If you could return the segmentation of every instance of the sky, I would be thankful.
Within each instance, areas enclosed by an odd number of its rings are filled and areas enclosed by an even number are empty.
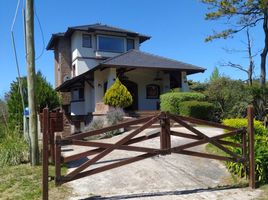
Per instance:
[[[226,52],[224,48],[230,49],[245,50],[245,45],[246,37],[245,33],[237,34],[234,38],[226,40],[216,40],[205,44],[204,39],[215,30],[221,30],[227,27],[224,21],[211,21],[205,20],[205,13],[208,12],[207,7],[198,0],[86,0],[77,0],[73,1],[69,0],[35,0],[35,40],[36,62],[36,71],[40,70],[47,80],[54,86],[54,56],[53,51],[47,51],[45,48],[53,33],[64,32],[71,26],[85,25],[89,24],[100,23],[118,27],[152,36],[150,40],[143,43],[140,48],[143,51],[174,59],[191,64],[206,68],[206,72],[188,76],[188,79],[202,82],[208,80],[215,66],[219,67],[220,74],[228,76],[234,79],[246,80],[246,74],[238,70],[231,68],[218,66],[220,63],[230,61],[247,66],[248,60],[245,53],[241,52],[231,54]],[[4,97],[5,93],[9,91],[10,85],[18,76],[11,39],[11,28],[18,0],[0,0],[0,64],[1,68],[0,89],[0,98]],[[20,71],[23,77],[27,74],[24,46],[24,36],[22,11],[24,0],[20,0],[20,5],[14,27],[14,33]],[[254,47],[252,52],[257,52],[262,49],[263,35],[260,26],[251,31]],[[260,58],[258,54],[255,58],[255,63],[256,67],[254,76],[259,77]],[[37,16],[40,22],[41,29],[37,20]]]

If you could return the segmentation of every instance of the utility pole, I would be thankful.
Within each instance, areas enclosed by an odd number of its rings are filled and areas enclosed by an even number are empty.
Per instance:
[[[35,82],[36,78],[35,69],[35,57],[34,36],[34,9],[33,11],[34,0],[26,0],[26,47],[27,45],[26,51],[27,73],[27,82],[28,92],[29,114],[29,128],[31,157],[31,164],[34,165],[38,165],[39,163],[39,151],[38,142],[37,121],[36,101],[35,94]]]

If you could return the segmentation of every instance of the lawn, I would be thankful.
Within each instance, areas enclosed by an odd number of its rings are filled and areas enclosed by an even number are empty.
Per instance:
[[[30,200],[41,199],[42,195],[41,191],[42,185],[42,179],[41,181],[42,173],[42,166],[33,167],[28,164],[21,164],[21,165],[9,167],[2,167],[0,171],[0,199],[7,200],[19,199],[20,200]],[[49,199],[66,199],[71,193],[70,189],[65,185],[59,187],[55,187],[54,183],[52,180],[49,184]],[[53,167],[50,167],[50,175],[53,175]],[[63,169],[63,173],[67,170],[65,169],[67,168]]]

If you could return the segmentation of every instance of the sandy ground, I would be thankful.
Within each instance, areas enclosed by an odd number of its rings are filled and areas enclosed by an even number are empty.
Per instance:
[[[231,199],[245,200],[254,199],[262,192],[259,190],[251,190],[247,188],[239,188],[235,189],[223,187],[217,187],[227,184],[231,178],[224,165],[218,161],[194,157],[186,156],[178,154],[172,154],[164,156],[157,156],[104,172],[77,180],[67,183],[69,187],[73,188],[73,194],[70,200],[85,199],[89,200],[108,199],[155,199],[165,200],[182,199],[189,199],[193,200],[206,199]],[[95,168],[125,158],[141,154],[129,151],[115,150],[89,169]],[[144,142],[132,145],[139,146],[158,148],[160,142],[158,137]],[[67,146],[65,155],[71,155],[78,152],[83,152],[90,149],[87,147]],[[213,128],[199,127],[198,129],[209,136],[217,135],[222,133],[222,129]],[[172,146],[183,144],[193,140],[176,137],[172,137]],[[127,133],[109,139],[97,140],[100,142],[114,143],[120,139],[127,135]],[[78,162],[70,163],[70,172],[82,162],[92,157],[88,157]],[[156,129],[149,129],[137,135],[139,136],[157,131]],[[191,149],[191,150],[204,151],[204,145],[203,145]],[[178,131],[187,132],[184,128],[173,128]]]

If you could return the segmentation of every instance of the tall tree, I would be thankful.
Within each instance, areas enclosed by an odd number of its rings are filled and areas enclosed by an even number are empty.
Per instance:
[[[216,66],[214,69],[215,70],[213,70],[211,75],[210,76],[209,81],[212,82],[218,80],[220,77],[219,70]]]
[[[265,39],[264,40],[264,46],[261,55],[260,85],[265,87],[266,77],[266,59],[268,51],[268,0],[202,0],[202,2],[208,5],[210,12],[206,14],[206,19],[210,20],[225,19],[228,25],[229,24],[228,28],[219,32],[215,32],[211,35],[206,38],[206,41],[210,41],[214,39],[221,38],[226,38],[247,28],[251,28],[256,26],[259,22],[262,23],[262,27],[264,34]]]
[[[39,151],[38,142],[37,121],[36,103],[35,92],[35,57],[34,36],[34,0],[26,0],[26,50],[27,72],[27,82],[28,92],[29,112],[30,110],[29,117],[29,133],[30,137],[31,163],[33,165],[38,165],[39,163]]]
[[[253,80],[253,74],[255,66],[254,61],[253,57],[254,58],[257,54],[253,54],[252,51],[252,40],[250,37],[249,31],[247,28],[246,34],[247,38],[246,45],[246,50],[231,50],[225,49],[226,51],[231,53],[236,52],[246,52],[247,54],[248,62],[249,62],[247,67],[245,67],[240,64],[229,61],[230,62],[225,62],[220,65],[224,66],[227,66],[238,69],[241,71],[246,73],[248,77],[247,81],[250,86],[252,86]]]

